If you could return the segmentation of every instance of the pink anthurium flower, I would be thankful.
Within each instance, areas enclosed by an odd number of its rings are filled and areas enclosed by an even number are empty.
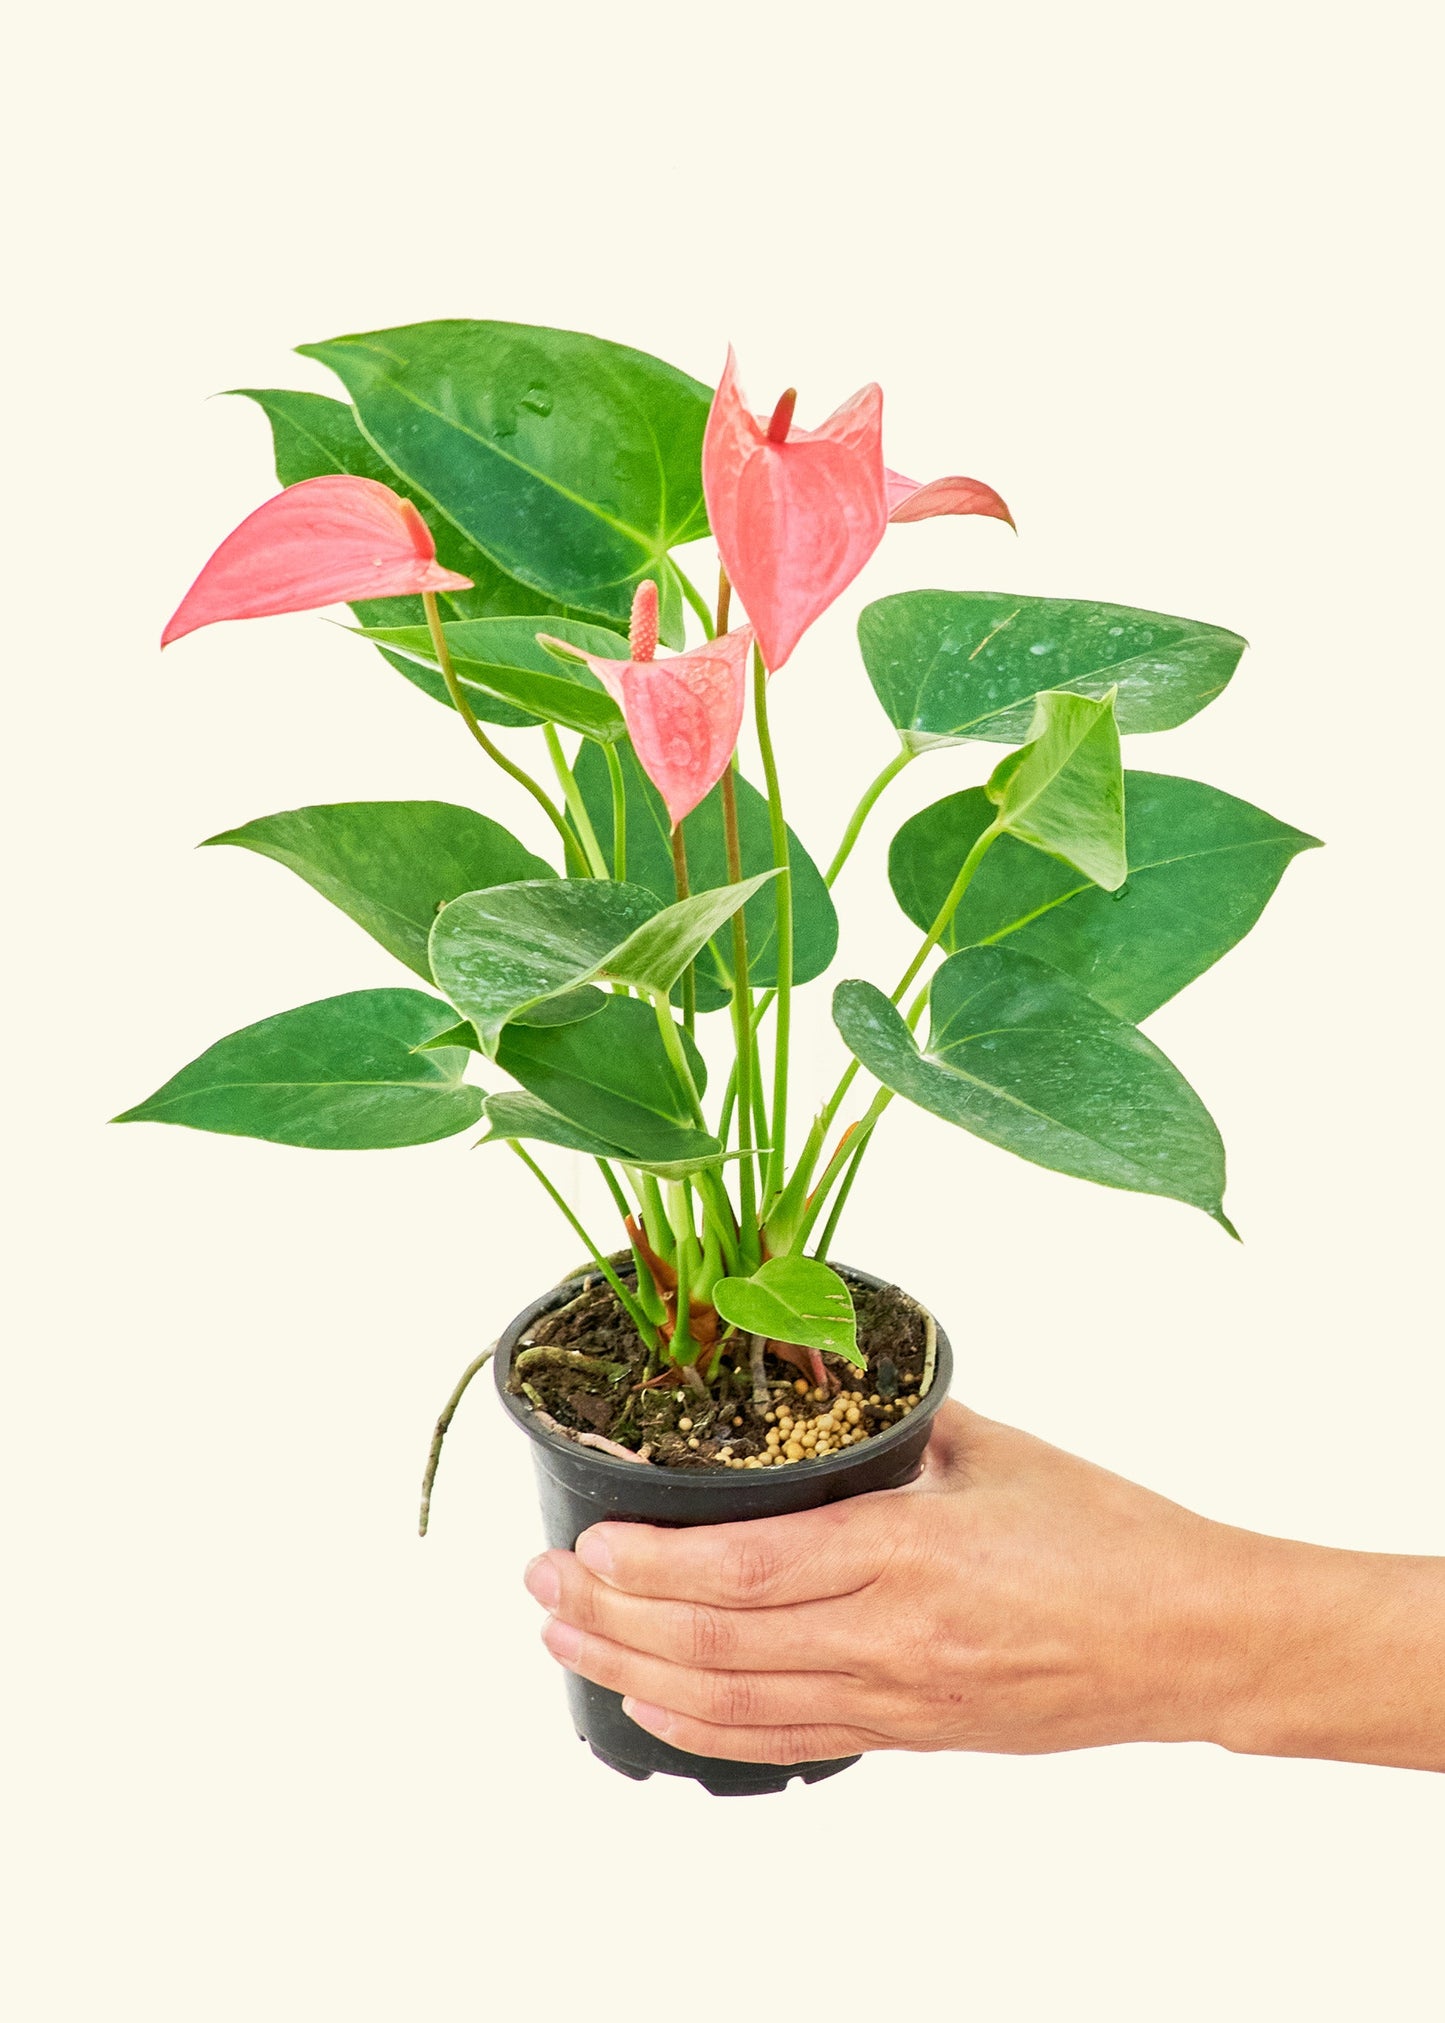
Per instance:
[[[470,580],[438,565],[430,530],[414,505],[379,482],[355,475],[321,476],[295,484],[257,509],[224,540],[203,568],[164,630],[162,646],[199,628],[220,621],[316,609],[337,603],[472,587]]]
[[[768,670],[781,668],[806,630],[856,576],[880,543],[888,520],[881,438],[882,394],[876,384],[865,387],[813,432],[792,427],[795,392],[786,393],[766,424],[751,412],[739,383],[735,354],[730,347],[704,437],[702,469],[709,519],[723,565],[752,622]]]
[[[552,636],[537,634],[540,643],[565,657],[583,661],[620,705],[639,762],[662,796],[674,828],[702,801],[729,765],[739,735],[746,691],[746,659],[754,636],[751,626],[743,626],[687,653],[655,659],[658,636],[658,591],[654,581],[640,582],[633,601],[628,661],[595,656]]]
[[[875,384],[864,388],[815,431],[793,426],[794,391],[786,392],[766,424],[747,407],[732,348],[711,410],[703,450],[703,480],[710,521],[724,567],[756,629],[766,665],[773,672],[784,663],[808,627],[856,576],[879,544],[887,524],[949,514],[985,514],[1013,524],[1007,505],[991,486],[954,476],[922,485],[883,466],[881,443],[882,393]]]

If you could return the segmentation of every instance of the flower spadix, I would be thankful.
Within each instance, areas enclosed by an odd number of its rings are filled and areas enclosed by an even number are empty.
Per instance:
[[[816,430],[801,429],[792,419],[797,394],[790,388],[767,421],[751,412],[739,383],[735,356],[731,349],[709,417],[703,452],[703,480],[710,521],[724,567],[755,627],[767,667],[774,672],[787,660],[801,636],[861,570],[881,540],[887,524],[945,515],[982,514],[1014,523],[999,493],[977,480],[952,476],[921,484],[883,466],[881,441],[882,393],[875,384],[863,388]]]
[[[415,506],[376,480],[337,474],[300,481],[259,507],[222,542],[200,573],[162,633],[162,647],[198,628],[221,621],[317,609],[338,603],[472,587],[469,579],[438,565],[431,533]]]
[[[540,643],[563,657],[583,661],[620,705],[638,761],[660,793],[674,827],[696,807],[719,780],[730,761],[740,730],[746,690],[746,659],[754,635],[751,626],[740,627],[692,651],[657,659],[658,595],[656,583],[645,579],[635,593],[630,626],[630,658],[624,661],[595,656],[550,635],[537,634]]]

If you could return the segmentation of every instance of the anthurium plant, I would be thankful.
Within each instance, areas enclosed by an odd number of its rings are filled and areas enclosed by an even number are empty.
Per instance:
[[[869,385],[815,428],[798,426],[792,389],[760,416],[745,397],[731,353],[716,390],[653,357],[588,335],[493,322],[444,320],[301,347],[336,373],[347,397],[249,390],[271,422],[280,490],[221,543],[165,628],[163,645],[215,622],[349,604],[360,641],[456,719],[484,757],[476,809],[437,802],[352,802],[269,814],[208,839],[275,859],[306,881],[420,979],[286,1010],[220,1040],[126,1115],[313,1148],[395,1148],[465,1134],[511,1150],[571,1224],[634,1330],[650,1373],[703,1395],[756,1374],[762,1344],[822,1391],[861,1356],[850,1283],[827,1262],[849,1191],[897,1097],[1027,1160],[1098,1184],[1175,1198],[1231,1231],[1221,1137],[1197,1094],[1140,1025],[1251,929],[1292,857],[1316,840],[1214,786],[1122,765],[1121,738],[1179,726],[1224,690],[1246,643],[1219,626],[1106,603],[951,588],[893,594],[863,609],[858,644],[880,708],[880,766],[821,868],[789,824],[769,726],[769,696],[813,623],[865,567],[891,525],[943,514],[1013,523],[1000,494],[973,478],[907,479],[885,466],[881,390]],[[961,781],[897,830],[888,849],[891,888],[920,941],[902,975],[834,985],[835,1077],[798,1104],[790,1047],[792,994],[827,972],[837,947],[834,889],[889,783],[916,761],[974,746],[1004,748],[984,778]],[[544,1168],[550,1147],[594,1159],[619,1217],[615,1236],[587,1231]],[[512,795],[544,815],[550,852],[539,856],[498,821]],[[705,596],[676,554],[711,532],[719,569]],[[725,1020],[727,1071],[708,1076],[697,1033]],[[750,710],[762,776],[743,777],[737,743]],[[977,567],[960,538],[959,576]]]

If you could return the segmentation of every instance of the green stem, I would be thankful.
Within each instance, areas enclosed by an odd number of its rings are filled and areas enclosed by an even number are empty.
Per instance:
[[[737,1098],[739,1161],[739,1217],[747,1272],[751,1274],[762,1261],[757,1232],[757,1180],[753,1150],[753,1081],[754,1047],[748,939],[744,908],[740,907],[732,915],[733,971],[731,1004],[736,1054],[736,1077],[730,1085]],[[743,875],[734,773],[730,764],[721,777],[721,799],[729,883],[740,884]],[[727,1125],[723,1123],[719,1131],[726,1144]]]
[[[835,1199],[827,1222],[813,1254],[819,1259],[826,1262],[830,1256],[831,1248],[842,1213],[852,1188],[872,1133],[871,1129],[860,1136],[852,1152],[851,1160]]]
[[[791,994],[793,961],[793,907],[788,838],[767,711],[767,674],[760,651],[754,648],[754,688],[755,720],[767,792],[773,863],[780,873],[774,882],[777,912],[777,1016],[775,1036],[773,1101],[763,1213],[782,1188],[785,1174]]]
[[[626,792],[621,760],[615,742],[608,740],[602,746],[608,768],[613,810],[613,859],[612,876],[619,883],[627,881],[627,825]]]
[[[565,862],[570,862],[586,875],[586,864],[576,839],[556,807],[535,780],[506,756],[481,728],[457,677],[434,593],[422,592],[422,599],[434,650],[452,704],[473,737],[490,758],[534,798],[561,838],[566,852]]]
[[[680,567],[674,561],[672,565],[678,577],[685,598],[701,621],[705,635],[709,640],[716,636],[712,617],[706,604],[700,593]]]
[[[825,883],[831,888],[852,851],[868,815],[886,787],[917,754],[904,747],[882,770],[867,788],[850,818],[842,839],[825,875]]]
[[[608,875],[606,863],[573,772],[567,761],[556,726],[547,721],[543,727],[548,751],[569,812],[583,847],[590,873],[593,877],[606,879]]]
[[[891,1001],[897,1005],[921,969],[928,956],[944,934],[988,849],[1002,832],[1001,816],[980,834],[969,851],[952,886],[916,955],[891,995]]]
[[[688,1098],[693,1114],[693,1121],[705,1132],[707,1127],[699,1093],[682,1042],[679,1028],[672,1016],[668,994],[659,991],[650,993],[664,1047],[681,1087]]]
[[[870,1106],[854,1130],[837,1148],[812,1193],[798,1232],[790,1248],[790,1254],[802,1250],[822,1210],[832,1186],[844,1168],[855,1156],[860,1148],[855,1139],[867,1140],[883,1111],[893,1099],[893,1091],[879,1088]]]
[[[676,1323],[669,1351],[675,1362],[686,1363],[696,1361],[696,1351],[691,1355],[679,1352],[693,1348],[690,1321],[691,1271],[694,1236],[689,1192],[686,1182],[669,1183],[670,1209],[675,1238],[676,1300]]]
[[[891,994],[891,1002],[897,1005],[921,969],[928,956],[944,934],[988,849],[1003,831],[997,818],[976,840],[968,853],[950,890],[910,965]],[[823,1110],[825,1125],[830,1124],[858,1072],[860,1064],[855,1058],[848,1066]],[[909,1015],[909,1025],[915,1024],[927,999],[926,986]]]
[[[679,822],[671,828],[670,838],[676,897],[679,902],[690,897],[690,888],[686,844],[682,827]],[[684,1026],[690,1036],[694,1031],[696,1015],[696,977],[695,964],[690,962],[682,974],[681,1006]]]
[[[590,1235],[547,1175],[517,1140],[510,1140],[512,1149],[538,1180],[585,1246],[597,1267],[633,1323],[640,1337],[649,1348],[655,1348],[657,1343],[656,1332],[644,1311],[632,1293],[627,1290]]]

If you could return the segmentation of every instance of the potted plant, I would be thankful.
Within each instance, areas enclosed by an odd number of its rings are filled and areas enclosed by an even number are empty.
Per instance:
[[[455,713],[488,762],[487,804],[524,794],[544,813],[552,849],[539,857],[488,814],[439,802],[348,803],[278,812],[210,838],[284,863],[391,951],[424,985],[360,991],[281,1013],[222,1039],[126,1116],[321,1148],[398,1148],[481,1129],[526,1166],[586,1248],[588,1267],[536,1299],[494,1345],[499,1396],[534,1444],[549,1544],[569,1546],[601,1514],[683,1524],[777,1514],[913,1477],[951,1369],[945,1334],[907,1294],[833,1259],[839,1217],[888,1108],[898,1096],[1023,1158],[1103,1185],[1171,1196],[1227,1230],[1221,1139],[1203,1104],[1140,1023],[1247,933],[1307,835],[1205,783],[1122,767],[1120,737],[1178,726],[1223,690],[1246,643],[1221,627],[1107,603],[925,588],[869,604],[858,623],[863,664],[895,738],[823,870],[789,827],[769,729],[769,692],[809,627],[865,565],[890,524],[945,514],[1012,520],[996,491],[964,477],[916,484],[884,464],[881,392],[870,385],[814,430],[797,426],[791,390],[763,417],[745,400],[731,355],[716,391],[652,357],[578,332],[448,320],[301,347],[336,372],[350,400],[251,390],[271,421],[280,491],[220,544],[165,629],[163,644],[217,621],[350,603],[358,631],[406,680]],[[837,945],[833,890],[889,782],[921,756],[972,744],[1004,748],[984,780],[953,789],[901,826],[888,849],[890,885],[921,940],[901,977],[835,984],[838,1059],[800,1124],[790,1039],[792,993],[827,972]],[[715,1791],[764,1791],[845,1766],[717,1764],[670,1749],[626,1720],[616,1696],[569,1678],[577,1729],[618,1770],[692,1775]],[[618,1213],[610,1236],[585,1229],[542,1164],[550,1146],[595,1159]],[[673,552],[711,532],[720,558],[716,598],[704,598]],[[446,1424],[490,1349],[465,1371],[437,1426],[424,1487],[422,1527]],[[494,741],[496,727],[531,732],[542,765],[528,770]],[[757,786],[739,771],[737,745],[750,710],[762,772]]]

